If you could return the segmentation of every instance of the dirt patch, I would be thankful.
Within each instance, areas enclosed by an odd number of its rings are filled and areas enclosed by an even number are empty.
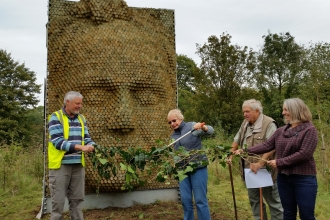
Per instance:
[[[131,207],[125,208],[121,208],[109,207],[104,209],[84,210],[84,219],[87,220],[136,220],[140,219],[147,220],[183,220],[183,212],[182,208],[181,203],[177,202],[156,202],[156,203],[145,205],[135,205]],[[210,203],[212,220],[226,220],[233,219],[232,216],[226,216],[227,210],[221,210],[221,207],[217,204]],[[69,214],[65,213],[64,219],[66,220],[70,219]],[[50,218],[49,213],[41,219],[46,220]],[[215,210],[211,207],[214,207],[217,206],[217,209]]]

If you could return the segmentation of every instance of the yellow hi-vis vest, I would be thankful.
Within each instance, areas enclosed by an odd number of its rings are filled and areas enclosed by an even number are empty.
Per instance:
[[[51,138],[49,133],[48,150],[48,168],[51,169],[59,169],[61,165],[61,162],[63,158],[66,151],[56,149],[56,148],[51,141]],[[55,112],[56,115],[63,127],[63,135],[65,140],[67,141],[69,136],[69,122],[68,118],[65,114],[64,115],[62,110],[60,110]],[[81,118],[84,117],[80,114],[79,113],[78,118],[82,128],[82,141],[81,145],[84,145],[84,120]],[[84,153],[83,151],[82,154],[82,166],[85,166]],[[51,116],[52,115],[48,116],[48,120],[49,122]]]

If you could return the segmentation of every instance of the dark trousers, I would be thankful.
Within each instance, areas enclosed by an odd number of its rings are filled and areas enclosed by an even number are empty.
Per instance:
[[[302,220],[315,220],[314,212],[315,208],[316,199],[317,191],[317,181],[316,176],[306,175],[292,175],[278,174],[277,181],[278,189],[283,208],[285,209],[283,214],[284,220],[295,220],[297,215],[297,209],[299,209],[299,215]]]

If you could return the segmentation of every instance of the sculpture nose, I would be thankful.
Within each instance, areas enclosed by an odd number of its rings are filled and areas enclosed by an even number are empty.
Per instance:
[[[116,97],[117,102],[116,100],[117,107],[115,108],[117,112],[114,112],[115,117],[116,129],[120,129],[123,132],[128,132],[134,129],[135,128],[134,109],[134,101],[130,91],[129,87],[122,85],[124,86],[119,86],[119,89],[117,90]]]

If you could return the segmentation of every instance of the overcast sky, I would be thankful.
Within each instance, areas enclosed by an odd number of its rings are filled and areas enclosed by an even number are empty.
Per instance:
[[[128,6],[135,7],[162,8],[175,10],[176,48],[176,53],[186,55],[194,60],[198,65],[200,61],[196,53],[196,43],[203,44],[207,42],[207,38],[212,35],[220,36],[224,31],[232,36],[232,43],[241,46],[248,46],[258,51],[263,42],[262,36],[270,33],[279,33],[288,32],[295,37],[297,43],[307,45],[311,42],[330,42],[330,0],[202,0],[126,0]],[[48,0],[1,0],[0,7],[0,49],[6,50],[14,60],[25,64],[25,66],[36,73],[38,80],[38,84],[43,84],[46,76],[47,63],[46,30],[45,26],[47,22]],[[43,91],[39,97],[43,100]],[[44,105],[42,100],[39,105]]]

